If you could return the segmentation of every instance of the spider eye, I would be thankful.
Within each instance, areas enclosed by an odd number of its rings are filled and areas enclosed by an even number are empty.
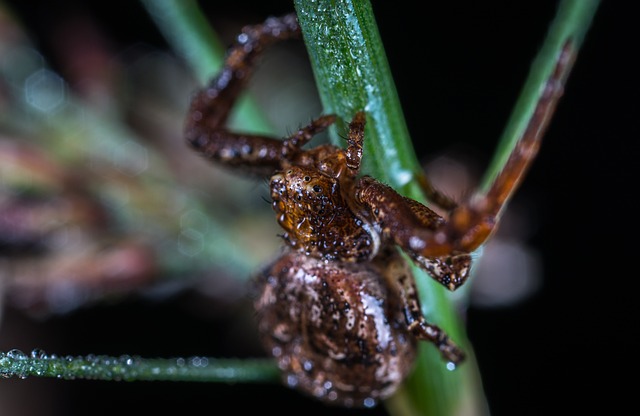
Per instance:
[[[309,182],[311,179],[311,177],[309,176],[305,176],[304,179],[305,182]]]
[[[318,185],[314,185],[312,188],[314,192],[318,193],[322,192],[322,187],[321,187]]]

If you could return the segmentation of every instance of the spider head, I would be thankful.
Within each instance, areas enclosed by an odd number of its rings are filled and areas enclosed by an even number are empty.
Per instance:
[[[320,146],[308,151],[304,151],[271,178],[271,195],[278,222],[286,231],[283,236],[286,243],[305,254],[330,260],[334,259],[353,260],[371,258],[377,250],[374,237],[370,233],[371,229],[351,210],[354,176],[348,171],[344,151],[331,146]]]
[[[333,221],[337,211],[345,204],[338,190],[338,180],[313,168],[294,166],[272,176],[270,185],[273,202],[273,207],[276,212],[279,224],[287,231],[287,238],[294,245],[302,244],[323,233],[324,228]]]

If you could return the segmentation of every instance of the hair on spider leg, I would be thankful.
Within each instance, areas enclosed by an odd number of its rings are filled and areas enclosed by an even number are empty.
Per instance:
[[[269,205],[273,204],[272,203],[268,198],[263,195],[260,196],[260,197],[263,201]]]
[[[270,186],[270,181],[268,177],[261,177],[260,176],[259,181],[255,181],[254,186],[254,190],[259,191],[260,193],[260,199],[266,203],[271,207],[272,201],[268,195],[263,192],[267,190],[268,190]]]
[[[296,128],[292,130],[292,126],[287,126],[286,129],[286,134],[285,138],[286,138],[290,137],[304,129],[305,127],[310,125],[314,122],[315,118],[311,116],[308,116],[308,121],[305,123],[299,122]]]
[[[284,138],[285,140],[294,136],[298,134],[302,131],[307,127],[313,125],[317,121],[317,117],[308,116],[308,120],[306,124],[298,123],[298,127],[293,130],[292,131],[290,126],[286,126],[286,135]],[[309,141],[310,142],[315,139],[323,133],[318,133],[313,136]],[[303,147],[308,144],[309,143],[304,143]]]

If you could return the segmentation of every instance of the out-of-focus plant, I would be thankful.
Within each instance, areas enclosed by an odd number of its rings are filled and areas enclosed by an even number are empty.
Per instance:
[[[255,193],[255,183],[229,175],[201,161],[186,148],[181,141],[183,112],[196,82],[175,61],[164,54],[140,51],[141,57],[129,67],[127,75],[117,64],[106,65],[108,52],[91,43],[91,35],[75,39],[77,49],[92,50],[94,59],[70,80],[62,78],[33,46],[21,26],[6,9],[0,9],[3,26],[0,36],[0,52],[4,58],[0,65],[0,206],[0,249],[11,266],[2,269],[8,301],[39,314],[67,311],[86,302],[145,286],[155,280],[182,280],[187,282],[210,275],[248,277],[276,249],[275,228],[261,200],[247,202],[243,195]],[[171,75],[175,90],[159,87],[166,79],[127,80],[135,95],[133,104],[125,102],[118,95],[123,86],[114,81],[121,77],[144,77],[135,68],[150,70],[155,66]],[[240,231],[244,226],[265,234],[264,244],[255,244]],[[70,84],[89,79],[94,85],[82,89]],[[136,106],[133,115],[125,104]],[[125,117],[135,118],[136,128]]]

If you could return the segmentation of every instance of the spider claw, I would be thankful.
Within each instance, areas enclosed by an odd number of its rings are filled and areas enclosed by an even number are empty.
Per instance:
[[[411,323],[408,327],[409,331],[413,333],[416,337],[416,338],[432,342],[438,349],[443,359],[456,366],[465,360],[465,354],[462,349],[457,346],[454,342],[450,340],[447,334],[437,326],[429,324],[422,318]]]
[[[447,338],[444,344],[439,346],[439,350],[443,358],[453,365],[452,369],[456,367],[466,359],[465,353],[456,345]]]

